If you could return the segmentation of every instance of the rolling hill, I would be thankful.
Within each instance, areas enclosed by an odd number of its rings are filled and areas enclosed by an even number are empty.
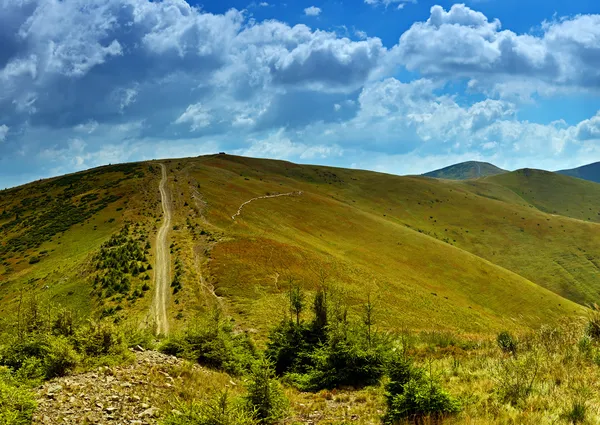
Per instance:
[[[485,162],[469,161],[467,162],[459,163],[423,174],[423,176],[441,179],[458,180],[464,180],[496,175],[505,173],[508,171],[498,168],[492,164]]]
[[[223,155],[110,166],[34,183],[0,192],[0,312],[15,311],[24,292],[117,320],[152,323],[157,235],[163,219],[160,188],[161,164],[165,165],[171,220],[167,235],[172,283],[166,305],[170,327],[176,330],[202,310],[222,304],[241,326],[264,337],[268,328],[285,314],[284,293],[293,281],[310,293],[323,283],[344,296],[357,311],[371,293],[378,308],[378,320],[385,328],[444,329],[470,334],[486,334],[503,329],[529,328],[582,313],[583,305],[599,299],[600,235],[599,215],[600,185],[561,175],[534,170],[522,170],[481,179],[461,181],[440,180],[417,176],[403,177],[371,172]]]
[[[556,173],[578,178],[591,181],[593,182],[600,183],[600,162],[594,163],[571,169],[562,170],[556,171]]]

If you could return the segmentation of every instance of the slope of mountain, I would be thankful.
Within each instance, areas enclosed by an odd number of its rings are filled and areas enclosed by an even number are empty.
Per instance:
[[[600,194],[594,184],[564,176],[527,170],[470,181],[438,180],[222,155],[204,157],[159,161],[166,166],[172,216],[168,237],[171,252],[172,286],[167,308],[171,328],[177,329],[198,311],[220,303],[245,327],[256,330],[260,336],[285,313],[284,293],[292,281],[300,284],[309,292],[323,284],[342,294],[357,310],[371,293],[378,308],[378,321],[384,328],[449,329],[470,333],[489,333],[505,328],[534,327],[582,312],[580,305],[599,299],[600,285],[596,278],[600,264],[600,225],[575,216],[593,205]],[[153,293],[155,236],[163,221],[159,190],[160,168],[154,162],[107,167],[0,192],[1,259],[0,272],[0,309],[16,311],[22,290],[123,320],[152,322],[149,313]],[[55,202],[80,213],[50,236],[39,236],[34,230],[57,227],[51,211]],[[35,243],[23,243],[31,233],[43,239]]]
[[[556,171],[556,173],[578,178],[591,181],[593,182],[600,183],[600,162],[596,162],[594,163],[571,169],[562,170]]]
[[[507,171],[499,168],[487,162],[469,161],[467,162],[459,163],[423,174],[423,176],[442,179],[457,180],[463,180],[472,179],[506,173]]]
[[[528,203],[541,211],[555,215],[560,215],[590,222],[600,222],[600,185],[595,183],[547,171],[531,169],[523,169],[508,173],[488,178],[488,182],[497,183],[509,189]]]

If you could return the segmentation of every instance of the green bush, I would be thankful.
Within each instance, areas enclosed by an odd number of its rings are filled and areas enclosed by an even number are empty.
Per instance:
[[[112,324],[105,322],[99,322],[89,321],[87,324],[76,330],[75,337],[75,345],[78,350],[85,355],[97,357],[111,355],[118,355],[124,353],[126,349],[126,345],[124,336],[121,330],[116,327]]]
[[[227,320],[221,318],[219,314],[214,314],[212,318],[201,320],[192,327],[180,334],[173,335],[159,347],[160,351],[166,354],[175,355],[193,360],[201,364],[215,369],[222,370],[234,375],[240,375],[249,370],[256,357],[256,349],[250,338],[245,334],[234,335],[231,323]]]
[[[290,309],[293,313],[293,318],[283,320],[270,333],[266,353],[267,358],[273,362],[277,375],[283,375],[285,380],[306,391],[315,391],[343,386],[359,387],[376,384],[384,373],[384,365],[388,350],[391,346],[387,337],[372,330],[372,307],[369,303],[369,317],[364,317],[362,323],[347,321],[348,307],[339,300],[334,300],[330,307],[326,302],[325,294],[322,290],[317,292],[313,305],[314,320],[308,324],[299,319],[299,314],[302,296],[295,293],[297,286],[290,293]]]
[[[274,364],[275,371],[277,375],[283,375],[286,373],[306,373],[313,364],[312,354],[316,345],[316,341],[312,341],[311,329],[302,323],[297,324],[290,320],[285,319],[272,329],[270,333],[265,354],[268,359]]]
[[[569,410],[562,415],[563,419],[572,424],[584,423],[587,415],[587,407],[585,401],[575,400],[572,404]]]
[[[74,369],[81,360],[70,343],[65,337],[56,337],[50,339],[48,350],[42,362],[46,378],[52,378],[66,375],[66,374]]]
[[[195,403],[178,406],[175,412],[171,413],[162,421],[162,425],[256,425],[257,423],[252,414],[245,409],[242,403],[231,402],[227,392],[218,393],[213,400],[203,403]]]
[[[436,420],[444,416],[456,413],[460,411],[460,403],[444,390],[443,390],[438,382],[432,380],[418,379],[410,379],[403,387],[403,393],[391,396],[388,400],[388,409],[386,415],[385,422],[389,424],[398,423],[408,418],[418,422],[423,418],[428,417]]]
[[[32,358],[43,359],[46,355],[48,351],[48,347],[47,336],[36,333],[19,338],[13,335],[6,335],[2,345],[0,345],[0,365],[7,366],[14,370],[19,370],[28,359]]]
[[[354,338],[331,339],[328,344],[317,349],[313,355],[314,366],[309,372],[304,385],[304,389],[314,391],[322,389],[330,389],[342,386],[360,387],[377,384],[384,373],[385,356],[382,347],[367,348]]]
[[[498,334],[497,339],[497,343],[499,347],[503,352],[515,355],[517,351],[517,343],[514,337],[507,331],[503,331]]]
[[[387,411],[383,421],[387,424],[394,424],[402,422],[408,419],[418,422],[427,417],[437,420],[444,416],[459,412],[461,408],[460,403],[442,388],[440,384],[431,374],[427,375],[423,369],[415,366],[410,359],[403,356],[396,356],[388,365],[388,372],[390,380],[386,387]]]
[[[284,417],[288,409],[288,402],[279,384],[275,379],[275,375],[271,364],[265,359],[261,359],[254,364],[251,371],[248,387],[248,393],[245,399],[250,410],[261,424],[270,424]]]
[[[32,392],[17,385],[6,368],[0,368],[0,423],[6,425],[25,425],[31,423],[33,413],[36,407],[33,394]]]
[[[501,360],[494,372],[496,383],[496,391],[498,396],[501,401],[513,405],[517,405],[527,398],[533,391],[537,380],[540,367],[540,361],[536,352],[528,352],[518,358],[514,357],[505,358]]]

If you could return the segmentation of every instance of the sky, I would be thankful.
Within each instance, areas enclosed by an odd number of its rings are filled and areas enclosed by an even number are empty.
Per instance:
[[[39,179],[107,164],[151,159],[195,156],[218,152],[379,171],[397,174],[417,174],[466,160],[487,161],[510,170],[526,167],[557,170],[600,161],[600,3],[594,0],[473,0],[459,3],[443,0],[315,0],[287,1],[211,0],[189,3],[183,0],[0,0],[0,187],[9,187]]]

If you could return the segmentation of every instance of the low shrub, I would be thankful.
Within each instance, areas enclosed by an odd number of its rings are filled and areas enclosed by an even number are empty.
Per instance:
[[[175,411],[171,413],[162,421],[162,425],[257,425],[257,421],[254,417],[252,413],[247,411],[243,403],[235,400],[231,400],[227,392],[223,392],[216,395],[213,399],[203,403],[195,403],[180,405]]]
[[[496,383],[496,392],[498,397],[501,401],[515,406],[519,404],[532,394],[534,390],[540,369],[540,360],[536,351],[526,353],[518,358],[514,357],[505,358],[500,360],[494,372],[494,376]]]
[[[31,423],[33,413],[36,407],[34,396],[32,392],[16,384],[7,368],[0,368],[0,423],[8,425],[25,425]]]
[[[77,350],[88,356],[98,357],[102,356],[123,354],[127,348],[123,332],[113,324],[106,322],[100,322],[91,321],[77,329],[74,339]]]
[[[369,348],[364,346],[354,339],[348,338],[346,339],[334,340],[316,350],[313,356],[314,365],[307,375],[303,385],[305,390],[316,391],[323,389],[330,389],[342,386],[360,387],[377,384],[384,373],[385,354],[379,347]]]
[[[498,346],[503,352],[514,355],[517,353],[517,343],[515,338],[507,331],[503,331],[498,334],[497,338],[497,342]]]
[[[51,378],[63,376],[74,369],[78,364],[80,360],[80,357],[69,342],[65,337],[56,337],[50,339],[47,352],[43,358],[42,363],[46,378]]]
[[[585,402],[578,400],[573,401],[571,406],[562,416],[568,423],[575,424],[584,423],[586,419],[587,413],[587,407]]]
[[[288,409],[288,402],[279,384],[275,379],[275,375],[271,364],[265,359],[261,359],[254,364],[252,368],[248,385],[248,393],[245,399],[249,410],[253,412],[255,417],[262,424],[270,424],[284,417]]]
[[[388,365],[388,372],[390,380],[386,387],[387,411],[384,418],[385,424],[394,424],[403,422],[409,419],[415,422],[421,422],[425,417],[436,421],[447,415],[459,412],[461,408],[460,403],[441,387],[440,383],[432,376],[431,372],[427,375],[423,369],[415,366],[410,359],[403,356],[397,356]]]
[[[255,346],[249,337],[243,333],[235,335],[231,323],[227,320],[221,318],[219,313],[210,318],[201,320],[192,327],[187,329],[182,333],[170,336],[158,349],[164,353],[190,359],[208,367],[224,371],[234,375],[240,375],[249,370],[257,356]]]

